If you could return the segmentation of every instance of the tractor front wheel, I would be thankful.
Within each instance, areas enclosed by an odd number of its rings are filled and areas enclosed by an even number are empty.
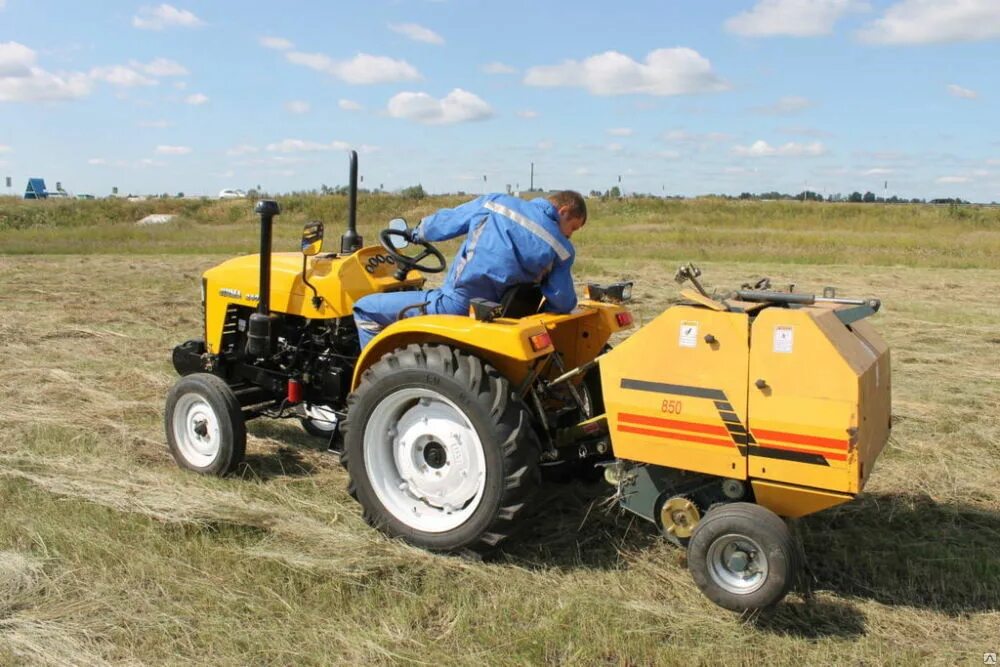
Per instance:
[[[245,422],[238,399],[226,382],[217,376],[206,373],[195,373],[181,378],[169,392],[166,403],[165,416],[166,435],[170,451],[179,466],[199,473],[223,476],[231,472],[243,460],[246,443]]]
[[[490,551],[511,534],[519,520],[525,515],[540,480],[538,465],[539,446],[529,422],[528,413],[504,376],[474,356],[442,345],[411,345],[385,356],[365,372],[361,385],[349,400],[343,461],[350,474],[349,492],[362,504],[365,521],[392,536],[400,537],[415,545],[437,551]]]
[[[688,546],[688,565],[694,581],[706,596],[720,606],[735,611],[747,611],[769,607],[782,600],[798,579],[801,567],[797,545],[785,522],[768,509],[751,503],[732,503],[713,507],[696,526]]]

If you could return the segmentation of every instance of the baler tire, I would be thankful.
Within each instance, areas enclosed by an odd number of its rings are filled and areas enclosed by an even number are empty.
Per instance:
[[[741,612],[768,608],[780,602],[798,581],[802,567],[799,548],[786,523],[770,510],[752,503],[739,502],[715,506],[697,524],[688,544],[688,567],[697,586],[713,602],[729,610]],[[761,563],[764,569],[761,580],[745,579],[731,569],[733,560],[725,564],[727,550],[737,554],[738,562],[746,557],[748,546],[753,554],[752,561],[763,556],[763,560],[756,563],[756,574],[760,574]]]
[[[530,414],[501,373],[471,354],[442,345],[410,345],[386,355],[365,371],[358,389],[348,398],[348,412],[343,424],[345,446],[341,461],[349,473],[348,493],[362,505],[364,521],[387,534],[431,551],[488,555],[510,536],[528,513],[541,480],[538,462],[540,447],[530,421]],[[423,436],[428,451],[439,434],[432,429],[441,423],[448,426],[446,441],[459,434],[454,447],[444,446],[444,479],[455,480],[452,469],[470,473],[438,490],[451,501],[462,487],[467,476],[482,480],[462,507],[437,506],[422,493],[435,481],[425,482],[424,475],[434,473],[419,459],[417,441]],[[405,481],[403,469],[416,459],[411,477]],[[378,428],[386,426],[390,441],[378,435]]]
[[[246,444],[246,426],[240,403],[232,389],[220,377],[207,373],[194,373],[180,378],[167,395],[164,418],[168,448],[179,467],[202,474],[224,476],[232,472],[244,460]],[[204,430],[204,435],[197,432],[198,427]]]

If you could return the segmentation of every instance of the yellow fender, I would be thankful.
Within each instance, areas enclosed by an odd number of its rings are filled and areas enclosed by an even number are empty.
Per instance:
[[[555,351],[551,343],[535,351],[529,338],[547,333],[545,325],[539,320],[528,318],[519,320],[499,319],[492,322],[482,322],[468,316],[450,315],[424,315],[400,320],[388,326],[364,349],[355,366],[351,389],[356,389],[365,370],[384,355],[410,344],[445,344],[468,351],[490,363],[512,382],[517,383],[525,377],[534,361]]]

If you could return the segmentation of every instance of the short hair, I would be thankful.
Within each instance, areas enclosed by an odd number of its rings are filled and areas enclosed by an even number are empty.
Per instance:
[[[587,219],[587,208],[585,200],[580,193],[570,190],[564,190],[550,194],[547,198],[552,204],[558,208],[565,206],[569,207],[570,216],[582,219],[585,223]]]

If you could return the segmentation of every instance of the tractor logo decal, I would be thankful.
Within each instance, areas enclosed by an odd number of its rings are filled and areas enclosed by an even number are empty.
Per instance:
[[[712,400],[724,426],[715,426],[693,422],[624,413],[618,413],[618,431],[661,438],[719,446],[736,446],[743,456],[749,451],[750,455],[829,467],[829,460],[845,461],[850,441],[793,433],[756,429],[752,434],[740,420],[723,390],[622,378],[620,388]]]

